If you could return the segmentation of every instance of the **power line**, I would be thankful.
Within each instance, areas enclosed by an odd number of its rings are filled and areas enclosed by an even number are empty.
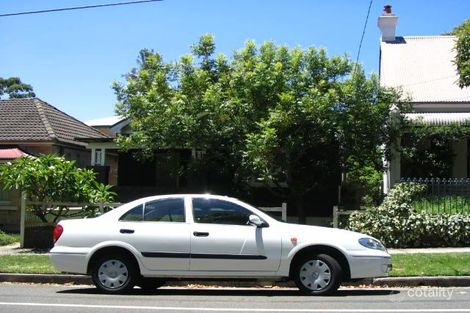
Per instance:
[[[367,14],[364,25],[362,33],[357,54],[356,62],[354,70],[355,73],[357,69],[357,63],[358,65],[361,50],[363,41],[365,34],[368,21],[370,13],[373,0],[370,0],[369,6],[368,9]]]
[[[55,12],[66,11],[76,10],[89,9],[106,7],[117,6],[122,6],[127,5],[147,3],[151,2],[164,1],[162,0],[142,0],[138,1],[123,2],[115,3],[101,4],[84,6],[72,7],[62,8],[50,9],[34,11],[29,11],[12,13],[0,14],[0,17],[6,17],[23,15],[38,14]]]

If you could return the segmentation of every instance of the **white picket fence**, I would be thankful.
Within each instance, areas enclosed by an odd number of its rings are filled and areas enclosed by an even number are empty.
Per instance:
[[[260,210],[267,212],[276,212],[281,213],[281,217],[282,221],[286,222],[287,220],[287,203],[283,202],[285,203],[282,203],[281,207],[259,207]]]
[[[334,206],[333,209],[333,226],[334,228],[338,228],[339,226],[339,217],[343,215],[350,215],[355,212],[357,211],[355,210],[341,210],[338,206]]]

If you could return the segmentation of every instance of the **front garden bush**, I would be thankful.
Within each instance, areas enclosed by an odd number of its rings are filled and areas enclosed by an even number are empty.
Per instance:
[[[96,203],[105,202],[112,202],[115,193],[111,191],[111,186],[100,183],[96,180],[96,175],[91,169],[77,168],[75,161],[69,161],[60,156],[52,155],[41,155],[37,157],[25,157],[0,165],[0,180],[3,184],[5,189],[16,189],[22,192],[27,192],[28,200],[47,203],[54,202]],[[54,208],[48,208],[41,205],[32,205],[33,213],[44,223],[55,223],[67,212],[67,208],[61,207],[57,210]]]
[[[370,208],[362,212],[357,212],[351,215],[349,222],[349,229],[368,234],[380,240],[388,247],[406,248],[411,247],[447,247],[470,246],[470,215],[462,214],[432,214],[424,212],[417,212],[413,206],[413,202],[420,198],[426,187],[424,185],[416,183],[399,183],[390,192],[379,207],[375,208]]]
[[[37,157],[25,157],[0,165],[0,179],[5,189],[14,189],[27,194],[27,200],[34,202],[29,204],[26,210],[26,222],[23,246],[30,248],[49,248],[53,245],[52,238],[52,233],[54,226],[61,218],[72,217],[69,207],[64,202],[95,204],[103,202],[112,202],[115,193],[111,191],[111,186],[100,183],[96,180],[95,174],[91,169],[78,168],[74,162],[55,155],[41,155]],[[98,208],[93,206],[85,206],[77,215],[94,217],[98,212]],[[46,205],[52,203],[63,203],[54,205]]]
[[[19,241],[19,236],[17,235],[8,234],[0,230],[0,246],[3,246],[12,244]]]

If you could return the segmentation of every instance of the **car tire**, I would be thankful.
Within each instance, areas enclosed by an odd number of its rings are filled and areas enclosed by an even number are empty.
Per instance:
[[[309,295],[330,295],[336,292],[342,282],[343,272],[341,267],[336,259],[326,254],[317,254],[301,258],[295,265],[295,268],[293,273],[294,277],[293,278],[297,286],[300,290],[302,292]]]
[[[135,285],[139,275],[135,263],[131,258],[125,255],[112,254],[99,257],[94,263],[92,271],[92,279],[95,285],[100,291],[111,294],[116,294],[125,293],[131,290]]]
[[[157,289],[161,287],[165,284],[165,281],[157,278],[153,278],[141,277],[137,285],[139,287],[143,290],[147,291],[151,291]]]

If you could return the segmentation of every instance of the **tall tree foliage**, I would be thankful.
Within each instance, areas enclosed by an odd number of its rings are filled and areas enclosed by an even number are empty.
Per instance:
[[[462,88],[470,86],[470,19],[467,19],[460,25],[454,28],[451,33],[457,37],[456,48],[456,55],[455,62],[459,75],[459,86]]]
[[[18,77],[2,78],[0,76],[0,99],[6,94],[8,94],[9,98],[20,98],[35,97],[35,94],[31,85],[23,83]]]
[[[193,52],[172,63],[164,62],[160,54],[142,49],[138,59],[138,67],[127,74],[125,84],[114,83],[114,88],[119,101],[117,108],[118,113],[131,119],[132,135],[117,139],[122,148],[142,147],[142,154],[151,155],[155,149],[199,148],[206,151],[202,164],[213,170],[229,174],[235,183],[255,179],[269,186],[284,186],[277,189],[296,199],[301,220],[306,215],[302,205],[305,195],[333,176],[338,177],[341,171],[346,171],[355,157],[355,164],[379,157],[379,146],[388,142],[396,126],[389,118],[392,103],[401,106],[398,95],[393,91],[380,88],[377,77],[366,78],[360,67],[352,74],[354,64],[345,56],[328,57],[324,49],[309,48],[305,49],[277,46],[269,41],[258,46],[250,40],[230,58],[220,54],[215,55],[215,45],[212,35],[205,35],[191,48]]]

